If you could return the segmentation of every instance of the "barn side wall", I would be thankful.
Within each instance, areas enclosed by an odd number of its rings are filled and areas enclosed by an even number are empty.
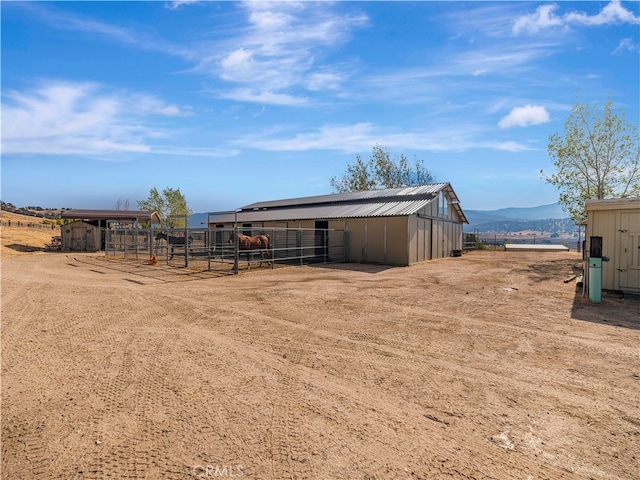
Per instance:
[[[453,250],[461,250],[463,239],[463,225],[462,220],[451,206],[451,202],[444,190],[440,195],[423,208],[415,215],[409,217],[409,264],[417,263],[450,256]]]

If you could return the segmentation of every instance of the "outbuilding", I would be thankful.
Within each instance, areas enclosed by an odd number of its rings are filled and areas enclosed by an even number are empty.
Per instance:
[[[161,222],[157,212],[121,210],[91,210],[71,209],[62,212],[61,219],[70,221],[61,226],[61,242],[63,251],[100,251],[105,249],[105,230],[115,228],[138,228],[144,225],[155,224]]]
[[[602,289],[607,290],[620,291],[630,293],[640,293],[640,197],[599,200],[590,200],[586,202],[587,219],[586,224],[586,243],[585,252],[590,252],[592,244],[600,241],[593,238],[601,238],[601,253],[602,257],[608,257],[609,261],[602,262]]]
[[[461,208],[459,199],[449,183],[438,183],[428,185],[334,194],[260,202],[245,206],[235,213],[211,219],[211,228],[230,228],[236,224],[244,230],[290,229],[294,228],[305,229],[327,230],[331,236],[333,232],[344,232],[345,244],[345,260],[352,262],[367,262],[394,265],[408,265],[457,254],[462,251],[462,236],[463,224],[468,222]],[[315,236],[322,241],[322,235]]]

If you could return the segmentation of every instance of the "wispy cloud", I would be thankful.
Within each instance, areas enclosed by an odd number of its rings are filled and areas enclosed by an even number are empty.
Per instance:
[[[191,61],[195,61],[200,58],[192,48],[184,47],[168,42],[158,35],[148,32],[124,27],[95,19],[79,14],[73,13],[50,5],[34,2],[12,2],[12,6],[28,10],[35,18],[53,28],[83,32],[92,37],[101,37],[113,42],[144,50],[159,52],[178,57]]]
[[[633,52],[639,50],[639,46],[630,38],[626,38],[621,40],[619,44],[616,48],[612,53],[613,55],[617,55],[622,53],[626,51]]]
[[[571,12],[561,15],[557,15],[558,4],[550,4],[539,6],[534,13],[525,15],[518,18],[513,25],[513,33],[518,34],[525,33],[534,34],[542,30],[553,28],[566,28],[577,25],[592,26],[599,26],[623,24],[640,24],[640,17],[635,16],[633,12],[625,8],[619,0],[613,0],[601,9],[601,11],[594,15],[590,15],[583,12]]]
[[[307,105],[310,101],[307,97],[269,91],[261,91],[249,88],[236,88],[236,89],[220,91],[218,94],[220,97],[240,102],[258,103],[264,105],[294,106],[294,107]]]
[[[198,3],[200,3],[199,0],[175,0],[169,2],[164,6],[169,9],[174,10],[186,5],[192,5]]]
[[[514,127],[523,127],[531,125],[535,125],[550,122],[550,117],[545,107],[536,105],[526,105],[523,107],[517,107],[511,110],[509,114],[501,119],[498,124],[499,128],[504,129]]]
[[[308,100],[290,91],[295,89],[308,92],[338,88],[344,78],[340,71],[322,63],[323,52],[348,40],[353,29],[366,24],[368,18],[364,15],[342,15],[333,11],[331,3],[250,1],[243,4],[248,25],[239,29],[233,38],[213,47],[214,55],[204,56],[194,70],[212,75],[236,86],[227,96],[237,96],[240,91],[244,101],[251,102],[281,104],[304,105]]]
[[[55,81],[26,92],[13,91],[3,92],[2,154],[67,154],[104,155],[127,152],[134,153],[148,153],[153,151],[149,140],[168,136],[167,132],[145,119],[155,117],[189,116],[192,108],[168,104],[150,95],[127,92],[108,92],[96,83],[65,82]]]
[[[461,152],[475,148],[514,151],[530,150],[531,148],[521,143],[510,141],[487,140],[488,131],[484,130],[476,125],[443,126],[425,131],[408,132],[393,128],[380,126],[367,122],[346,125],[324,125],[315,130],[287,135],[284,131],[286,127],[274,128],[268,131],[244,136],[234,141],[238,146],[273,151],[291,151],[332,150],[347,153],[357,153],[369,150],[373,144],[381,144],[391,148],[446,152]]]

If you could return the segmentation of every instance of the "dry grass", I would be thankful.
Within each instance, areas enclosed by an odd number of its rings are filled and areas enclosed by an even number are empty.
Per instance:
[[[52,235],[60,235],[60,231],[59,227],[49,228],[28,227],[27,224],[44,225],[44,218],[27,216],[4,211],[1,211],[2,226],[0,229],[0,255],[2,258],[33,252],[42,251],[45,246],[50,243]],[[23,226],[16,226],[19,221]],[[7,226],[10,220],[12,226]]]

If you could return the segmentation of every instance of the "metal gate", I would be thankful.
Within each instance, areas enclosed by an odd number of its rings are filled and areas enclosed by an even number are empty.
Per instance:
[[[237,229],[248,236],[266,235],[269,239],[268,248],[256,248],[243,250],[239,244],[233,240],[236,229],[230,228],[183,228],[178,229],[121,229],[107,230],[105,236],[105,255],[138,260],[149,259],[153,256],[157,262],[162,262],[172,266],[193,268],[199,270],[222,270],[236,273],[240,270],[252,268],[257,264],[273,268],[277,265],[299,265],[342,262],[347,261],[347,231],[323,228],[271,228],[253,229],[249,228]]]

